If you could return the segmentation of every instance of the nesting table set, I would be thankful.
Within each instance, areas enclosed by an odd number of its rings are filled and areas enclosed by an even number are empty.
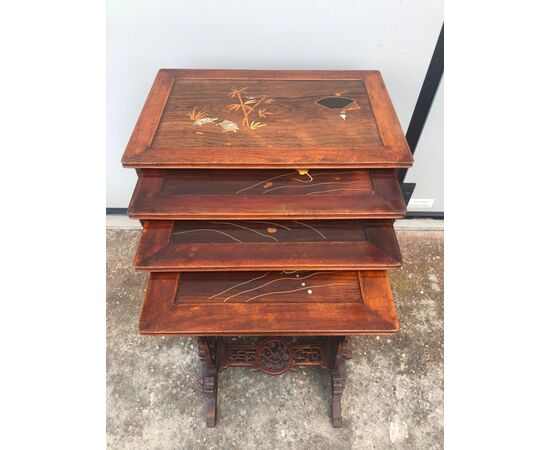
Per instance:
[[[350,336],[396,334],[399,326],[386,270],[400,267],[401,257],[393,226],[394,219],[403,217],[406,211],[395,169],[411,166],[413,159],[379,71],[253,71],[160,69],[122,159],[124,167],[135,168],[139,177],[128,210],[129,217],[141,220],[143,230],[134,261],[137,270],[150,272],[139,325],[140,334],[196,336],[202,368],[201,385],[207,399],[207,426],[216,426],[218,373],[231,366],[247,366],[274,376],[302,366],[321,366],[330,372],[332,392],[332,425],[342,425],[341,398],[345,381],[345,361],[351,357]]]

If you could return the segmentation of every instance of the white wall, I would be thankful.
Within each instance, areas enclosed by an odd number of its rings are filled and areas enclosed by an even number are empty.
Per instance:
[[[404,130],[408,126],[443,20],[443,0],[372,0],[368,1],[334,0],[236,0],[232,2],[217,0],[186,1],[182,0],[108,0],[107,5],[107,207],[127,207],[137,177],[134,171],[121,168],[120,159],[158,68],[304,69],[376,69],[381,70]]]

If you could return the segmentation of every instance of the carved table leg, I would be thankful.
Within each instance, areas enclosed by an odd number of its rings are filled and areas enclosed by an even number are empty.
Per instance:
[[[206,420],[207,427],[215,427],[217,414],[217,398],[218,376],[219,354],[220,338],[200,337],[198,340],[198,349],[199,357],[202,362],[202,373],[200,382],[202,386],[202,390],[207,396],[207,422]]]
[[[345,385],[346,376],[345,367],[345,360],[351,358],[350,336],[341,337],[329,338],[329,346],[331,353],[330,358],[331,388],[332,392],[331,415],[332,425],[335,427],[342,427],[341,398]]]
[[[332,425],[335,427],[342,427],[341,402],[341,396],[343,392],[345,385],[345,368],[343,363],[340,367],[331,369],[331,380],[332,394],[331,415]]]
[[[225,343],[222,337],[198,337],[198,349],[199,357],[202,363],[201,386],[207,398],[207,427],[215,427],[217,417],[217,401],[218,375],[221,370],[231,366],[252,366],[253,370],[258,370],[271,375],[279,375],[298,366],[319,366],[330,370],[332,395],[331,408],[332,426],[337,427],[342,427],[341,399],[345,385],[346,376],[345,367],[345,360],[351,358],[350,336],[323,337],[321,341],[300,344],[280,337],[263,338],[259,339],[253,344]]]

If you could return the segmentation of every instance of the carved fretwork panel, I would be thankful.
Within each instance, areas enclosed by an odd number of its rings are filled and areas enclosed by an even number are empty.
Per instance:
[[[317,365],[328,369],[327,350],[327,339],[322,337],[319,342],[303,344],[295,343],[287,339],[277,337],[275,338],[260,339],[254,344],[227,343],[223,342],[221,346],[220,370],[231,366],[252,366],[254,371],[261,371],[268,374],[275,375],[281,374],[289,370],[293,370],[298,366],[312,366]]]

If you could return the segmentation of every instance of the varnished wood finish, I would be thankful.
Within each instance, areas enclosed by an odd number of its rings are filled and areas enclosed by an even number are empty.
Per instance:
[[[124,167],[147,168],[299,168],[304,169],[342,167],[354,168],[369,167],[410,167],[413,160],[380,73],[376,71],[238,71],[216,70],[168,70],[159,71],[122,160]],[[328,98],[334,101],[323,102]]]
[[[249,292],[242,288],[248,283],[256,283],[264,273],[231,272],[206,273],[151,273],[148,284],[140,322],[140,333],[145,334],[169,334],[206,336],[285,335],[289,336],[310,335],[376,335],[393,334],[398,331],[398,321],[386,273],[382,271],[321,273],[311,276],[310,272],[299,274],[303,281],[297,281],[297,277],[287,280],[289,274],[268,274],[265,278],[271,277],[268,285],[252,285],[254,290]],[[230,289],[224,293],[215,290],[209,283],[216,283],[216,288]],[[233,299],[223,295],[238,289],[237,294]],[[225,275],[230,277],[230,284],[225,279]],[[251,292],[258,292],[257,296],[251,296]],[[206,303],[205,299],[215,300]],[[317,278],[320,283],[313,282]]]
[[[177,271],[221,271],[276,270],[380,270],[399,267],[401,259],[392,221],[341,220],[337,221],[190,221],[183,222],[161,221],[145,221],[143,230],[134,261],[135,267],[139,270],[162,272]]]
[[[160,220],[165,219],[190,220],[255,219],[261,220],[278,219],[342,219],[365,218],[399,218],[404,216],[406,209],[394,170],[367,170],[363,169],[341,170],[311,170],[306,174],[300,175],[296,170],[147,170],[141,172],[128,211],[130,217],[143,220],[150,219]]]

